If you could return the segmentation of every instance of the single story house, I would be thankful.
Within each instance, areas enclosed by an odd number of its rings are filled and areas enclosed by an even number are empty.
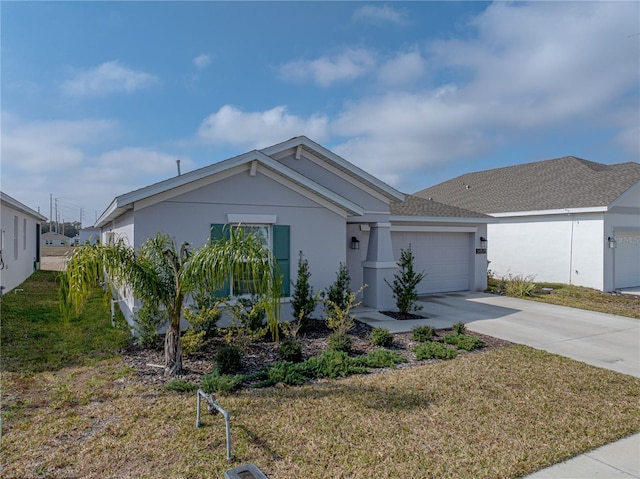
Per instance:
[[[125,238],[135,249],[158,232],[169,234],[178,246],[186,241],[194,247],[202,245],[224,225],[250,226],[263,237],[276,256],[285,276],[285,306],[297,276],[297,262],[300,251],[309,263],[312,285],[316,291],[323,290],[335,280],[341,262],[348,266],[354,291],[365,283],[369,286],[363,291],[363,304],[374,308],[393,309],[395,304],[390,288],[384,280],[393,281],[401,249],[411,246],[418,266],[429,274],[420,286],[422,293],[467,290],[484,290],[486,286],[486,253],[481,244],[487,234],[487,222],[495,221],[488,216],[403,194],[327,149],[302,135],[261,150],[255,150],[116,197],[98,219],[95,226],[101,230],[101,241],[107,242],[112,234]],[[127,297],[121,304],[125,316],[129,319],[136,302]]]
[[[100,231],[98,228],[88,227],[80,229],[78,237],[78,244],[95,244],[99,239],[100,235]]]
[[[3,192],[0,192],[0,217],[1,221],[0,240],[0,295],[5,294],[24,282],[35,270],[40,260],[40,234],[41,224],[47,221],[47,218]]]
[[[72,238],[66,236],[55,232],[49,231],[49,232],[42,234],[41,237],[42,244],[45,246],[69,246],[70,242]]]
[[[607,165],[569,156],[560,158],[466,174],[416,193],[418,197],[428,198],[451,205],[481,212],[500,220],[489,224],[488,233],[491,239],[488,249],[489,268],[499,277],[509,274],[531,276],[539,281],[571,284],[609,291],[640,286],[640,164],[633,162]]]

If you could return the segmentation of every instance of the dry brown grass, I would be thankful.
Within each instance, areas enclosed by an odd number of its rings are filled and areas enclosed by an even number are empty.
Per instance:
[[[115,360],[104,361],[94,368],[82,367],[28,376],[3,372],[3,399],[2,476],[8,478],[64,477],[109,478],[139,477],[190,478],[221,478],[225,469],[252,461],[273,478],[397,478],[401,477],[444,478],[515,478],[640,430],[640,380],[521,346],[513,346],[414,368],[289,388],[281,387],[244,392],[219,399],[232,415],[233,463],[225,462],[224,421],[220,416],[204,416],[202,428],[195,429],[195,396],[148,389],[139,384],[134,375]]]

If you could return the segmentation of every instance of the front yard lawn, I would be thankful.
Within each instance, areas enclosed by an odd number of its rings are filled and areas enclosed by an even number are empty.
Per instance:
[[[226,469],[252,461],[272,478],[397,478],[401,477],[448,478],[517,478],[640,430],[640,380],[523,346],[506,346],[413,367],[335,380],[321,380],[295,387],[276,386],[264,389],[249,389],[217,399],[231,413],[232,463],[225,462],[225,426],[222,417],[204,415],[202,428],[195,429],[196,395],[172,392],[139,379],[138,370],[127,366],[118,352],[128,339],[125,329],[111,329],[107,306],[97,293],[95,307],[84,310],[96,316],[61,323],[55,313],[58,304],[54,275],[39,273],[2,301],[2,410],[1,475],[7,478],[77,477],[96,478],[148,477],[185,478],[221,478]]]

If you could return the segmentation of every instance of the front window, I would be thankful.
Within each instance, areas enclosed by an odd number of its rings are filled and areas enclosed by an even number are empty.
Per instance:
[[[240,225],[238,227],[242,232],[245,237],[250,235],[257,239],[262,245],[264,247],[271,250],[271,229],[269,225]],[[255,288],[254,286],[255,280],[251,278],[240,278],[234,277],[231,283],[231,289],[230,294],[233,296],[248,296],[255,293]]]

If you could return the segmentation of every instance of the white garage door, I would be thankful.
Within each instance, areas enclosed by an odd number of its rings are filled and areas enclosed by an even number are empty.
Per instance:
[[[615,258],[615,274],[614,285],[615,289],[640,286],[640,232],[636,231],[615,231],[615,237],[617,242],[617,246],[614,252]]]
[[[392,232],[392,240],[395,260],[399,260],[401,249],[407,249],[410,243],[415,260],[414,267],[417,272],[424,271],[428,274],[418,286],[418,294],[460,291],[469,290],[470,278],[470,254],[471,242],[469,233],[422,233]]]

